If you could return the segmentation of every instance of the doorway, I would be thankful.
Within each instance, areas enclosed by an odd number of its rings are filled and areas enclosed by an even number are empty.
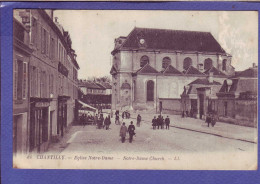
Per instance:
[[[199,116],[201,120],[202,118],[202,117],[204,114],[204,95],[203,94],[199,94]]]

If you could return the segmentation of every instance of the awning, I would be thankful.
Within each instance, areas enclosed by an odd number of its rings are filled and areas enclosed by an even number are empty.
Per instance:
[[[95,112],[97,109],[79,100],[77,101],[83,106],[79,109],[83,110],[87,110]]]

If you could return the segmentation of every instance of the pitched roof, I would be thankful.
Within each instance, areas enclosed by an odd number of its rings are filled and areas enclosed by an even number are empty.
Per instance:
[[[222,84],[213,80],[213,81],[211,84],[207,78],[203,78],[201,79],[197,79],[187,85],[197,84],[204,85],[220,85]]]
[[[166,69],[161,72],[164,74],[176,74],[180,75],[183,73],[181,72],[175,68],[171,65],[169,65]]]
[[[98,86],[102,89],[106,89],[102,84],[98,83],[93,83]]]
[[[148,62],[147,64],[138,70],[137,69],[136,74],[151,74],[160,73],[158,71],[151,66],[150,66]]]
[[[90,89],[104,89],[104,87],[97,84],[97,83],[86,81],[85,81],[81,83],[80,86],[81,87],[86,87]]]
[[[104,88],[108,89],[112,89],[112,86],[107,82],[102,82],[101,84]]]
[[[235,76],[231,78],[243,77],[248,78],[257,78],[258,76],[258,68],[256,67],[254,68],[250,68],[240,72],[236,72]]]
[[[210,72],[214,73],[213,74],[213,76],[227,76],[225,74],[213,66],[212,67],[204,72],[204,74],[209,75]]]
[[[190,66],[187,70],[187,71],[183,73],[186,75],[188,74],[189,75],[205,75],[205,74],[199,71],[199,70],[192,66]]]
[[[226,93],[233,93],[250,92],[257,93],[258,82],[257,79],[247,78],[249,79],[230,79],[228,80],[232,80],[232,85],[231,83],[230,88],[227,83],[227,80],[225,80],[219,92]]]
[[[225,53],[224,49],[220,45],[212,35],[210,32],[185,31],[181,30],[154,29],[150,28],[134,28],[125,41],[119,48],[119,50],[123,48],[139,48],[140,44],[139,42],[142,37],[145,41],[145,47],[148,49],[157,49],[174,50],[191,51],[208,52],[212,52]]]

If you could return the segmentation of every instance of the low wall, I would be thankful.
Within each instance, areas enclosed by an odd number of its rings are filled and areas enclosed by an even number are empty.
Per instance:
[[[181,103],[181,99],[159,99],[159,103],[162,102],[162,113],[169,114],[181,115],[182,113]],[[159,105],[157,106],[159,107]],[[159,108],[157,109],[159,110]]]

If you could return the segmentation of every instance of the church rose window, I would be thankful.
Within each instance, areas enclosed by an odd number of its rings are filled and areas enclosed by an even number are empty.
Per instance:
[[[204,69],[207,70],[211,68],[212,66],[212,60],[210,58],[206,58],[208,59],[205,59],[204,64]]]
[[[183,69],[186,70],[192,65],[192,59],[188,57],[184,59],[183,65]]]
[[[154,101],[154,82],[151,80],[150,79],[147,83],[147,101]]]
[[[171,64],[171,59],[168,57],[164,57],[162,63],[162,68],[165,69]]]
[[[222,70],[225,71],[226,71],[226,64],[227,60],[225,58],[222,63]]]
[[[142,67],[148,63],[149,63],[149,57],[145,55],[146,56],[142,56],[140,60],[140,67]]]

